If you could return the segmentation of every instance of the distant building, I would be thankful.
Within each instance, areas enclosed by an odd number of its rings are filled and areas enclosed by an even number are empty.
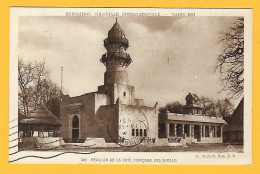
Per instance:
[[[226,124],[222,117],[218,117],[208,116],[204,115],[204,108],[196,103],[196,96],[189,93],[186,97],[186,104],[184,107],[184,114],[171,113],[169,112],[163,113],[159,113],[159,138],[164,138],[173,139],[179,137],[184,138],[187,143],[222,143],[222,134],[223,128]]]
[[[104,75],[104,85],[98,87],[97,92],[87,93],[80,96],[72,97],[68,95],[62,96],[62,99],[60,107],[60,121],[62,122],[62,126],[60,130],[63,138],[75,139],[98,138],[104,138],[107,143],[117,142],[121,139],[126,140],[131,140],[131,143],[140,141],[140,139],[144,140],[145,139],[158,138],[158,114],[155,107],[144,106],[144,102],[143,99],[135,99],[135,87],[128,84],[128,77],[127,68],[132,61],[131,56],[125,52],[129,46],[129,42],[119,24],[117,21],[108,32],[108,36],[104,41],[104,46],[108,53],[103,54],[100,60],[106,67],[106,71]]]
[[[244,97],[240,102],[239,104],[233,113],[230,120],[230,124],[224,128],[223,133],[224,138],[224,142],[235,143],[243,143],[244,137],[243,121],[244,119]]]

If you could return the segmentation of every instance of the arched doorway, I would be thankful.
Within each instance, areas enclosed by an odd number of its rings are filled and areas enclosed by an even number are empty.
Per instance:
[[[72,138],[75,139],[79,139],[79,119],[77,115],[74,115],[73,119],[72,120]]]

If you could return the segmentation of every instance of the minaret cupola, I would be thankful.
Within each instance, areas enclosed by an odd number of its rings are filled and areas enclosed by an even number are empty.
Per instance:
[[[125,37],[125,33],[122,29],[117,21],[116,22],[113,26],[108,32],[108,36],[104,41],[104,47],[106,48],[107,52],[108,53],[103,54],[101,59],[100,60],[105,66],[109,66],[109,63],[117,63],[118,65],[124,67],[122,66],[128,67],[132,60],[129,54],[126,53],[127,48],[129,47],[129,43],[127,38]]]

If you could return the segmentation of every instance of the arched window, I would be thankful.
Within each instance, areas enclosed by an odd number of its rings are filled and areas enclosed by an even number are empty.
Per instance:
[[[72,138],[74,139],[78,139],[79,137],[79,119],[77,115],[74,115],[73,119],[72,120]]]
[[[72,122],[73,128],[79,128],[79,120],[77,115],[74,115]]]
[[[144,135],[146,138],[147,134],[146,129],[144,129]]]
[[[143,131],[144,130],[140,129],[140,136],[143,136]]]
[[[132,129],[132,136],[135,136],[135,129]]]
[[[123,92],[123,96],[125,97],[126,96],[126,92]]]
[[[136,131],[136,136],[139,136],[139,133],[137,128]]]

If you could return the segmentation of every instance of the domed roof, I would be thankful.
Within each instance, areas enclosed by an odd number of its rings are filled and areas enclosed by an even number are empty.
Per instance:
[[[126,38],[125,37],[125,33],[120,26],[118,22],[117,24],[117,20],[116,22],[110,30],[109,29],[108,36],[109,38],[120,37]]]
[[[129,47],[129,43],[127,37],[126,39],[125,34],[124,32],[117,21],[116,22],[113,26],[108,32],[108,36],[105,40],[104,38],[104,47],[107,49],[109,45],[116,43],[119,44],[126,49]]]
[[[119,24],[119,23],[116,22],[111,29],[112,30],[122,30]]]

